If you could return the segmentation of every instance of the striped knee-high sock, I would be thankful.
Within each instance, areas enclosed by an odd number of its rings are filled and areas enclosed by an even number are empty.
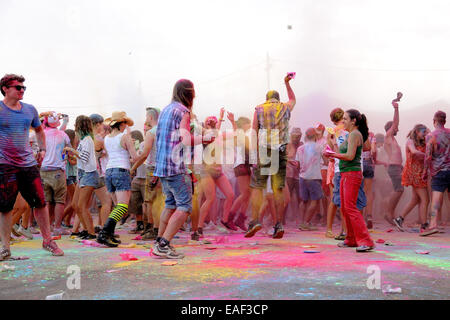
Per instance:
[[[112,211],[109,216],[104,226],[103,230],[107,232],[108,233],[114,233],[115,227],[118,221],[120,221],[123,216],[127,213],[128,209],[128,205],[126,204],[121,204],[119,203]]]

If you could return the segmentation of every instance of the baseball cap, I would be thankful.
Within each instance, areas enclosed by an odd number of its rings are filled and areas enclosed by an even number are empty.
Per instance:
[[[91,114],[89,117],[94,124],[101,123],[105,122],[104,121],[104,119],[101,115],[97,114]]]

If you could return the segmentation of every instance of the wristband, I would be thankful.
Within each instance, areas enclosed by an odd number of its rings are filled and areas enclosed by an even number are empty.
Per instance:
[[[46,153],[46,149],[45,148],[41,148],[40,147],[39,152],[45,151]]]

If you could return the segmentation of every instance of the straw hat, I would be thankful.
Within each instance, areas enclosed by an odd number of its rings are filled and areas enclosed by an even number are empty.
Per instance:
[[[110,126],[112,126],[117,123],[121,122],[125,122],[128,126],[133,126],[134,122],[131,118],[127,117],[126,112],[122,111],[116,111],[112,113],[112,117],[105,119],[105,123]]]

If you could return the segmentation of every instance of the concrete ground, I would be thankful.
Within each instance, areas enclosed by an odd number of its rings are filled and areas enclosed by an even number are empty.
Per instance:
[[[287,229],[283,239],[275,240],[262,230],[252,238],[246,239],[241,232],[229,233],[223,229],[205,230],[205,236],[212,244],[191,243],[189,232],[180,232],[173,242],[177,250],[187,255],[174,266],[163,265],[167,260],[150,256],[149,252],[152,242],[130,240],[136,236],[127,233],[131,226],[122,227],[118,231],[124,243],[135,244],[135,248],[99,248],[83,244],[66,236],[56,242],[66,252],[64,257],[53,257],[41,248],[40,236],[31,241],[23,239],[12,246],[13,256],[29,256],[28,260],[0,262],[0,299],[44,299],[49,295],[65,292],[65,299],[113,299],[139,299],[172,300],[197,299],[201,300],[240,299],[258,300],[301,299],[380,299],[384,300],[433,299],[448,299],[450,295],[450,231],[426,237],[419,237],[417,231],[399,232],[386,224],[377,224],[371,234],[374,241],[381,239],[393,245],[378,244],[375,251],[368,253],[356,253],[354,248],[337,248],[337,240],[325,238],[323,227],[317,231],[300,231],[292,227]],[[136,261],[124,261],[119,254],[130,253],[136,257]],[[75,281],[77,266],[80,272],[80,289],[70,289],[77,285]],[[368,289],[367,283],[376,286],[377,269],[381,288]],[[389,284],[392,289],[401,288],[401,293],[385,293]],[[5,270],[5,266],[14,266],[15,270]],[[420,254],[415,251],[429,251],[429,254]],[[320,252],[307,254],[308,249]]]

